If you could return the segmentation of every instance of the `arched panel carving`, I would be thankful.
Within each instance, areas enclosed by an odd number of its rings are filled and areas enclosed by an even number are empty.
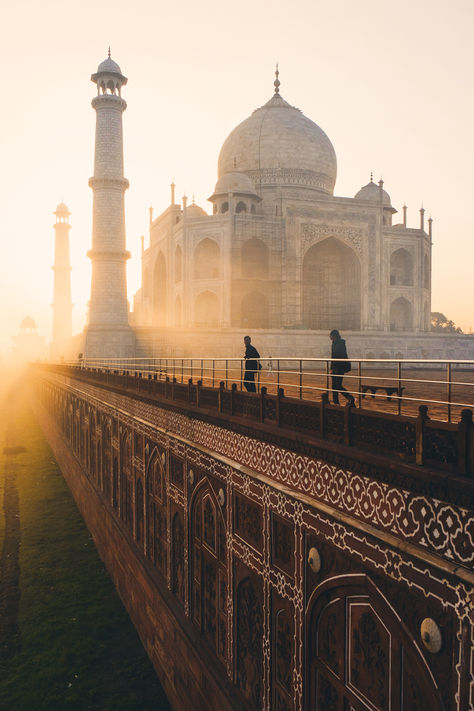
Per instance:
[[[258,709],[262,708],[263,693],[263,608],[261,592],[256,585],[252,575],[244,579],[238,584],[236,595],[236,635],[236,683],[246,698]]]
[[[371,581],[363,574],[347,577],[339,577],[325,582],[313,592],[307,613],[308,627],[308,707],[315,711],[354,709],[358,711],[388,711],[393,708],[402,708],[407,711],[442,711],[442,705],[439,693],[424,659],[393,609]]]
[[[171,527],[171,572],[172,592],[176,595],[180,602],[184,605],[185,589],[184,554],[184,532],[183,515],[179,510],[173,517]]]
[[[195,494],[191,508],[191,607],[193,620],[221,660],[225,662],[228,645],[227,614],[227,568],[226,529],[223,515],[209,484],[206,480]]]

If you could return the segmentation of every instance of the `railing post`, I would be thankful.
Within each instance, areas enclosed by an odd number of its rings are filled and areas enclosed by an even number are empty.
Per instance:
[[[425,405],[419,405],[419,414],[416,421],[416,465],[424,465],[424,428],[425,423],[429,418],[427,413],[429,408]]]
[[[215,361],[216,360],[212,359],[212,387],[216,386],[215,385]]]
[[[260,399],[259,416],[260,422],[264,422],[265,416],[265,399],[267,392],[267,387],[262,385],[260,393]]]
[[[448,411],[447,416],[448,422],[451,422],[451,399],[452,395],[451,382],[451,374],[452,376],[451,364],[449,361],[447,364],[447,397],[448,407],[447,405]]]
[[[191,398],[192,384],[193,382],[191,376],[188,380],[188,402],[191,403]]]
[[[222,407],[223,393],[225,385],[224,381],[220,381],[219,385],[218,396],[218,409],[219,413],[222,413]]]
[[[235,394],[237,390],[237,385],[236,383],[232,383],[231,388],[231,415],[235,414],[234,413],[234,400]]]
[[[351,433],[351,419],[355,406],[352,400],[351,404],[347,404],[344,408],[344,443],[346,446],[350,446],[352,442]]]
[[[320,406],[320,432],[321,438],[325,439],[326,429],[326,408],[329,404],[329,396],[328,392],[323,392],[321,397]]]
[[[243,386],[243,363],[241,359],[240,364],[240,389],[242,392]]]
[[[330,389],[330,361],[328,360],[326,360],[326,388],[328,392]]]
[[[402,365],[400,361],[398,361],[397,366],[397,398],[398,396],[397,403],[397,415],[401,415],[402,402],[401,395],[401,373]]]
[[[280,361],[278,358],[277,363],[277,394],[280,386]]]
[[[175,385],[177,381],[176,377],[173,377],[172,381],[171,390],[171,397],[173,401],[175,398]]]
[[[362,382],[361,384],[362,376],[362,363],[360,360],[358,363],[358,407],[361,408],[362,388]]]
[[[302,360],[299,360],[299,399],[302,399],[303,396],[302,393],[303,373],[302,372]]]
[[[228,387],[228,361],[226,358],[225,365],[225,384],[226,390]]]
[[[169,385],[170,381],[169,376],[166,376],[165,381],[165,398],[168,398],[169,396]]]
[[[184,359],[181,359],[181,383],[184,383]]]
[[[202,380],[198,380],[196,386],[196,404],[198,408],[200,405],[200,390],[202,386]]]
[[[281,400],[284,396],[284,389],[279,387],[277,392],[276,407],[276,415],[277,425],[280,426],[281,422]]]
[[[457,472],[462,475],[471,475],[473,472],[471,465],[471,458],[474,454],[472,446],[473,432],[473,413],[471,409],[463,409],[461,412],[461,419],[458,425],[457,460]]]

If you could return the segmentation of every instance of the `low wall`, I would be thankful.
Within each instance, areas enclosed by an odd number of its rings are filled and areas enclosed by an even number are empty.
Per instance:
[[[460,711],[474,708],[472,681],[468,675],[473,663],[472,575],[472,510],[432,497],[428,475],[413,487],[409,476],[403,486],[378,481],[354,461],[351,470],[342,455],[338,463],[328,463],[309,455],[295,443],[287,448],[189,416],[186,411],[62,375],[38,371],[34,378],[38,414],[55,454],[98,547],[175,709],[322,711],[349,705],[359,709],[394,708]]]

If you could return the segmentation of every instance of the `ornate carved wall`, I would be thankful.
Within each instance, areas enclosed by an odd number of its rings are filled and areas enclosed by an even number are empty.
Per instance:
[[[200,421],[192,421],[175,406],[172,411],[72,379],[46,374],[37,377],[38,411],[60,463],[132,617],[176,709],[250,709],[270,711],[364,711],[402,709],[406,711],[463,711],[474,708],[472,681],[472,572],[474,525],[471,511],[432,498],[427,487],[416,495],[402,486],[388,485],[363,474]],[[123,576],[124,555],[136,574]],[[167,620],[175,631],[171,640],[162,630]],[[185,652],[176,640],[187,639]],[[114,547],[122,553],[112,558]]]

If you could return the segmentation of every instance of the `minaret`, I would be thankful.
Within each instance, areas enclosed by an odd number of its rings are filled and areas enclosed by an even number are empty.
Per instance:
[[[96,122],[94,176],[88,182],[93,191],[93,213],[92,248],[88,253],[92,263],[92,276],[89,314],[84,351],[85,357],[129,357],[134,355],[134,335],[128,321],[128,307],[126,281],[126,261],[131,255],[126,249],[125,232],[124,194],[129,185],[123,174],[123,145],[122,114],[127,104],[121,97],[121,88],[128,82],[118,65],[110,58],[110,48],[108,56],[99,66],[97,72],[90,77],[97,86],[97,94],[91,102],[96,112]]]
[[[55,254],[53,270],[54,274],[53,309],[53,333],[50,351],[51,358],[55,360],[69,355],[68,350],[72,336],[72,310],[71,293],[69,237],[70,224],[69,219],[70,213],[67,206],[61,202],[53,214],[57,217],[54,225],[55,233]]]

